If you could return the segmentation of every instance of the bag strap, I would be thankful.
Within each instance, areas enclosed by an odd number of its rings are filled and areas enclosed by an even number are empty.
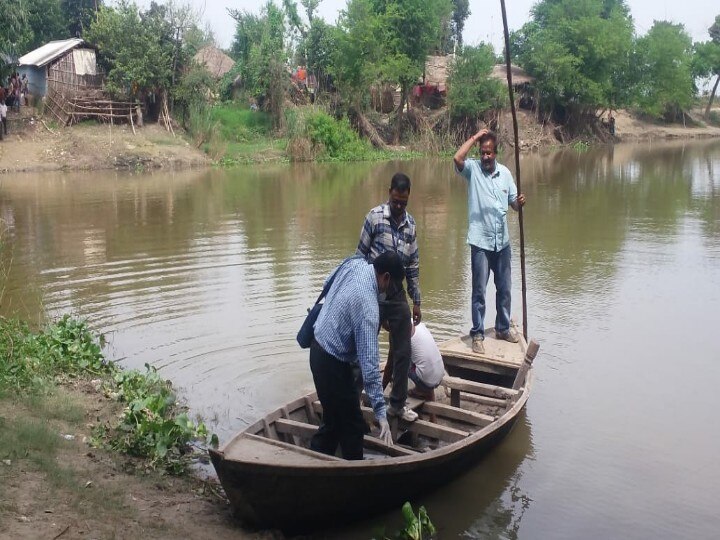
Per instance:
[[[319,304],[329,291],[334,281],[337,274],[342,267],[348,262],[355,259],[361,259],[365,257],[358,255],[354,255],[345,259],[338,267],[326,283],[323,288],[315,303],[315,305]]]

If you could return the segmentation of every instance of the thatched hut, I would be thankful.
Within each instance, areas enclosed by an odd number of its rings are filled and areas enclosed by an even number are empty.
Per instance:
[[[194,62],[204,67],[214,78],[219,79],[231,70],[235,63],[233,59],[231,58],[221,50],[214,46],[210,45],[199,50],[193,58]]]

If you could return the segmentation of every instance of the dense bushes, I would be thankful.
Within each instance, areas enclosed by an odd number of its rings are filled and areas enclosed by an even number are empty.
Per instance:
[[[324,112],[297,109],[287,111],[286,116],[289,140],[287,151],[291,160],[298,161],[305,161],[313,159],[329,161],[349,161],[370,159],[373,155],[373,149],[368,142],[360,138],[356,131],[351,126],[347,118],[336,119]]]

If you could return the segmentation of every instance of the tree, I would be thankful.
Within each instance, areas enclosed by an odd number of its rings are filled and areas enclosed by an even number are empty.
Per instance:
[[[450,0],[371,0],[371,6],[378,17],[381,40],[374,46],[382,48],[382,57],[377,69],[382,79],[400,86],[400,102],[397,111],[395,139],[398,143],[401,133],[403,112],[411,86],[416,83],[422,75],[427,55],[439,46],[443,27],[442,23],[450,15],[452,8]]]
[[[65,19],[58,0],[25,0],[25,6],[27,14],[27,20],[33,37],[25,45],[28,50],[34,49],[52,40],[63,39],[70,36]]]
[[[309,24],[312,25],[314,18],[314,14],[321,1],[322,0],[300,0],[301,5],[304,7]]]
[[[248,13],[235,10],[229,10],[230,15],[237,21],[236,36],[232,50],[241,65],[237,68],[244,88],[258,101],[261,106],[270,112],[275,129],[281,129],[283,122],[283,103],[288,80],[286,69],[287,55],[284,45],[285,31],[285,13],[270,0],[264,6],[259,17]]]
[[[495,61],[494,49],[489,45],[482,44],[477,47],[465,47],[457,56],[451,68],[448,83],[448,102],[451,114],[455,118],[476,118],[488,110],[494,108],[499,108],[508,100],[503,83],[490,77]]]
[[[100,10],[96,21],[92,22],[85,38],[98,47],[99,61],[107,73],[106,87],[110,92],[121,95],[127,94],[135,96],[151,91],[169,89],[173,76],[173,58],[174,50],[169,27],[164,21],[156,6],[141,15],[137,6],[125,0],[121,0],[116,8],[105,7]]]
[[[655,116],[662,116],[669,121],[677,120],[686,108],[691,106],[695,92],[692,70],[692,40],[681,24],[675,24],[665,21],[655,21],[648,33],[637,41],[637,63],[635,67],[640,77],[638,101],[641,110]]]
[[[315,75],[319,85],[322,89],[327,89],[329,85],[328,77],[332,67],[332,59],[337,43],[337,29],[333,26],[328,24],[321,18],[313,18],[306,36],[299,42],[297,50],[298,56],[302,59],[300,63],[307,65],[308,71]]]
[[[342,96],[349,104],[349,108],[357,113],[362,111],[363,100],[367,95],[372,84],[378,80],[377,66],[380,61],[382,54],[379,44],[382,38],[380,18],[373,10],[371,0],[350,0],[345,9],[340,12],[338,19],[338,31],[335,50],[332,56],[331,74]]]
[[[100,10],[103,6],[103,0],[61,0],[60,5],[65,18],[70,35],[76,37],[84,36],[85,32],[89,29],[91,24],[96,18]]]
[[[2,14],[0,14],[0,51],[12,57],[18,56],[19,52],[24,50],[25,44],[31,41],[32,37],[32,31],[28,23],[28,18],[27,13],[20,3],[6,1],[2,3]],[[3,73],[8,68],[1,59]]]
[[[471,13],[469,6],[469,0],[452,0],[453,4],[452,21],[452,33],[455,42],[459,48],[462,48],[463,42],[462,34],[464,29],[465,22]]]
[[[708,77],[717,76],[709,97],[707,105],[704,114],[705,120],[709,119],[711,109],[720,81],[720,15],[716,16],[714,24],[709,29],[709,33],[712,41],[696,43],[694,47],[693,64],[693,75],[696,77]]]
[[[574,123],[579,127],[587,116],[593,116],[598,108],[626,106],[630,95],[618,91],[618,81],[626,81],[628,68],[633,46],[634,25],[625,0],[541,0],[531,11],[532,20],[524,25],[521,30],[513,34],[513,43],[519,47],[516,54],[518,62],[535,78],[541,101],[552,112],[556,119],[570,125]]]

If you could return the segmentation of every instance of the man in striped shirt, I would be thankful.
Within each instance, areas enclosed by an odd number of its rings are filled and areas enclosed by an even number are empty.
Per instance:
[[[404,271],[400,258],[393,252],[387,252],[376,258],[371,266],[362,258],[349,259],[337,269],[334,281],[325,299],[323,307],[314,325],[314,338],[310,350],[310,364],[317,393],[323,408],[323,422],[311,441],[311,449],[334,456],[339,443],[344,459],[363,459],[363,439],[366,427],[360,407],[360,399],[353,372],[354,366],[359,366],[365,389],[380,427],[380,438],[387,444],[392,444],[379,368],[378,326],[380,318],[378,299],[397,283],[402,283]]]
[[[361,233],[357,253],[372,262],[383,253],[394,252],[398,254],[402,262],[408,286],[408,292],[413,300],[412,322],[417,325],[421,319],[421,297],[419,285],[419,257],[417,244],[415,220],[406,212],[411,186],[410,180],[404,173],[396,173],[391,180],[388,202],[375,207],[367,214]],[[417,414],[406,406],[408,387],[408,374],[410,366],[410,349],[411,321],[407,297],[401,281],[398,287],[391,288],[387,293],[386,300],[380,305],[381,321],[386,322],[390,335],[390,347],[384,380],[385,385],[392,373],[392,388],[388,413],[408,421],[417,420]]]

